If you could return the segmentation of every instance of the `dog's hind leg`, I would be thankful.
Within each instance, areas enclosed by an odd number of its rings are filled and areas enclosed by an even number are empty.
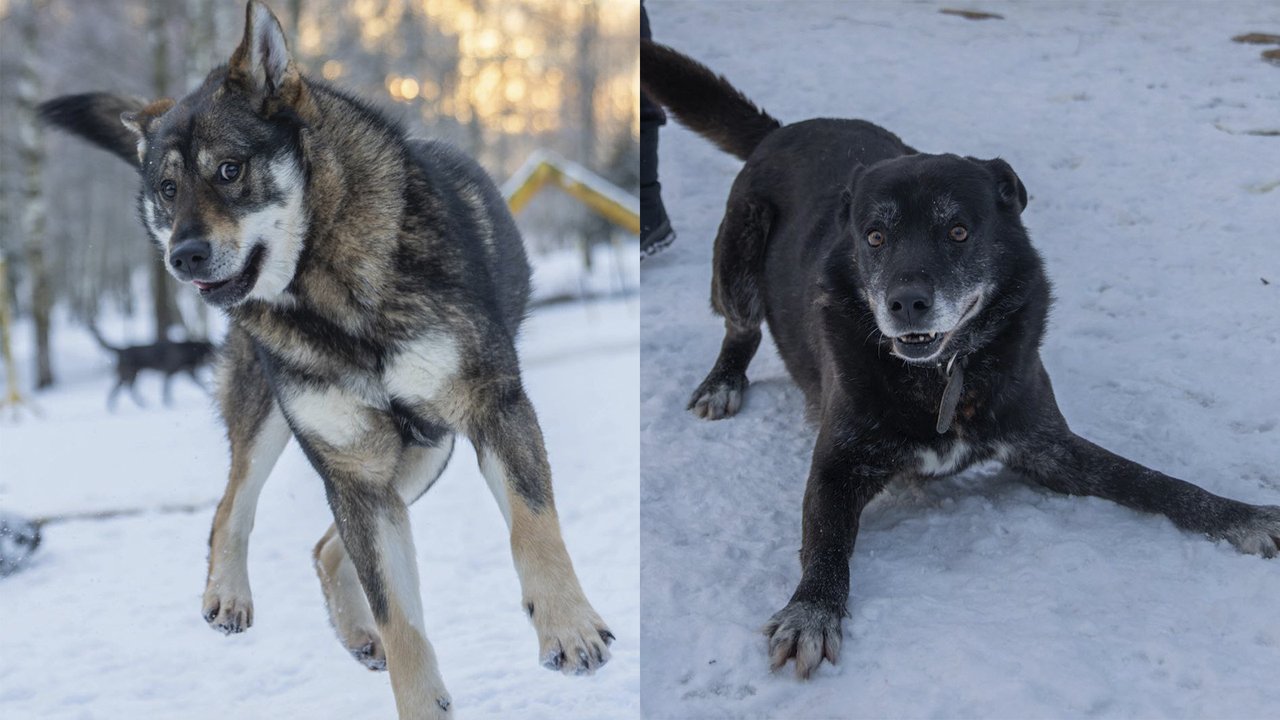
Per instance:
[[[713,368],[691,396],[687,408],[700,418],[714,420],[732,416],[740,410],[748,381],[745,372],[760,344],[763,309],[759,281],[772,215],[771,207],[765,202],[736,199],[736,195],[731,199],[715,240],[711,301],[714,311],[724,318],[726,332],[719,355]]]
[[[335,525],[331,526],[314,548],[315,567],[320,580],[331,622],[343,645],[357,661],[372,670],[386,670],[385,646],[378,632],[376,622],[360,582],[355,566],[346,551]],[[448,462],[454,446],[454,435],[446,434],[431,446],[411,446],[406,449],[401,471],[396,478],[396,487],[406,504],[411,504],[436,482]]]
[[[201,378],[195,368],[187,368],[185,372],[191,378],[193,382],[205,392],[209,394],[209,388]]]
[[[107,407],[109,411],[114,413],[116,409],[118,395],[125,384],[124,379],[118,379],[117,382],[109,393],[107,400]]]
[[[1280,507],[1253,505],[1215,495],[1191,483],[1170,477],[1110,452],[1074,434],[1063,424],[1050,431],[1040,430],[1018,439],[1007,453],[1006,462],[1010,467],[1051,490],[1072,495],[1088,495],[1104,498],[1137,510],[1165,515],[1181,529],[1228,541],[1241,552],[1273,557],[1280,553]]]
[[[522,589],[522,603],[535,628],[539,642],[539,660],[546,668],[576,675],[592,674],[610,658],[609,645],[615,637],[584,596],[562,538],[552,492],[550,471],[541,431],[532,406],[517,379],[484,383],[472,395],[477,401],[470,424],[470,436],[476,447],[482,473],[507,522],[513,558]]]
[[[361,442],[365,449],[349,454],[335,455],[309,443],[309,452],[326,471],[326,487],[340,537],[358,575],[383,644],[400,718],[449,718],[450,699],[439,672],[435,653],[426,635],[419,589],[419,579],[406,505],[390,480],[402,460],[386,440],[370,439]],[[395,465],[387,467],[388,455]]]
[[[134,381],[130,381],[127,385],[130,395],[136,404],[141,408],[146,408],[147,404],[142,399]]]
[[[316,387],[283,374],[273,378],[281,404],[305,453],[321,476],[342,544],[354,567],[385,648],[386,662],[400,718],[449,718],[450,699],[439,672],[435,654],[425,632],[417,566],[406,504],[397,486],[401,477],[420,465],[401,433],[396,417],[377,402],[338,386]]]
[[[221,360],[219,370],[219,405],[230,443],[231,461],[227,486],[215,513],[210,536],[209,564],[205,591],[202,600],[202,615],[213,629],[229,634],[241,632],[253,624],[253,607],[247,565],[248,544],[260,492],[291,434],[283,415],[273,396],[246,336],[233,329],[228,339],[228,352]]]

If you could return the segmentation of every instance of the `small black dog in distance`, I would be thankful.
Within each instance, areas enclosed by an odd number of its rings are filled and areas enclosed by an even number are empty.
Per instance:
[[[211,364],[215,358],[216,347],[207,341],[163,341],[151,344],[117,347],[107,342],[94,325],[90,325],[90,332],[101,347],[113,353],[115,357],[116,382],[108,396],[107,404],[110,411],[115,409],[117,396],[121,390],[127,388],[137,405],[146,407],[138,394],[135,384],[138,375],[145,371],[155,371],[164,374],[163,395],[164,404],[169,405],[172,401],[171,385],[174,376],[182,372],[203,389],[207,390],[197,371],[203,366]]]

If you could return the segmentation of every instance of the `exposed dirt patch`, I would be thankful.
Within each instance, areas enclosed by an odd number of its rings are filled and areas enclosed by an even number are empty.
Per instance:
[[[1275,44],[1280,45],[1280,35],[1265,33],[1258,33],[1254,32],[1236,36],[1232,38],[1233,42],[1251,44]]]
[[[1276,65],[1280,65],[1280,48],[1265,51],[1260,55],[1265,61]]]
[[[1003,15],[978,11],[945,8],[939,10],[939,13],[959,16],[971,20],[1004,19]]]

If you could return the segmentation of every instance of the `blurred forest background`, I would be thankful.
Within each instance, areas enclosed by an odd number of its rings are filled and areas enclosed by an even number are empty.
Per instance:
[[[39,388],[54,383],[56,367],[50,361],[50,315],[55,312],[84,325],[107,307],[123,315],[153,317],[156,338],[129,338],[134,343],[208,336],[208,313],[189,288],[178,288],[165,272],[135,213],[136,173],[113,156],[36,124],[34,108],[41,101],[71,92],[108,91],[147,98],[180,97],[231,55],[243,32],[244,4],[241,0],[0,0],[0,251],[6,268],[0,286],[13,313],[36,333],[34,365],[21,370]],[[446,139],[468,151],[501,185],[537,149],[547,149],[582,165],[634,196],[638,191],[639,5],[633,0],[270,0],[304,73],[329,80],[377,102],[417,135]],[[616,239],[620,231],[560,192],[541,193],[517,218],[532,256],[571,249],[589,266],[592,245]]]

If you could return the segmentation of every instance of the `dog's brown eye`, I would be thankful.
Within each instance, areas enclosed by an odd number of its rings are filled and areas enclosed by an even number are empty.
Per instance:
[[[968,231],[963,225],[956,225],[951,228],[949,235],[952,240],[956,242],[963,242],[967,240],[968,236]]]
[[[239,177],[241,170],[241,164],[231,161],[226,161],[221,163],[218,169],[218,178],[224,182],[233,182]]]
[[[167,199],[172,200],[176,195],[177,188],[175,183],[171,180],[163,180],[160,186],[160,193]]]
[[[866,240],[871,247],[879,247],[885,242],[885,236],[881,231],[873,230],[867,234]]]

